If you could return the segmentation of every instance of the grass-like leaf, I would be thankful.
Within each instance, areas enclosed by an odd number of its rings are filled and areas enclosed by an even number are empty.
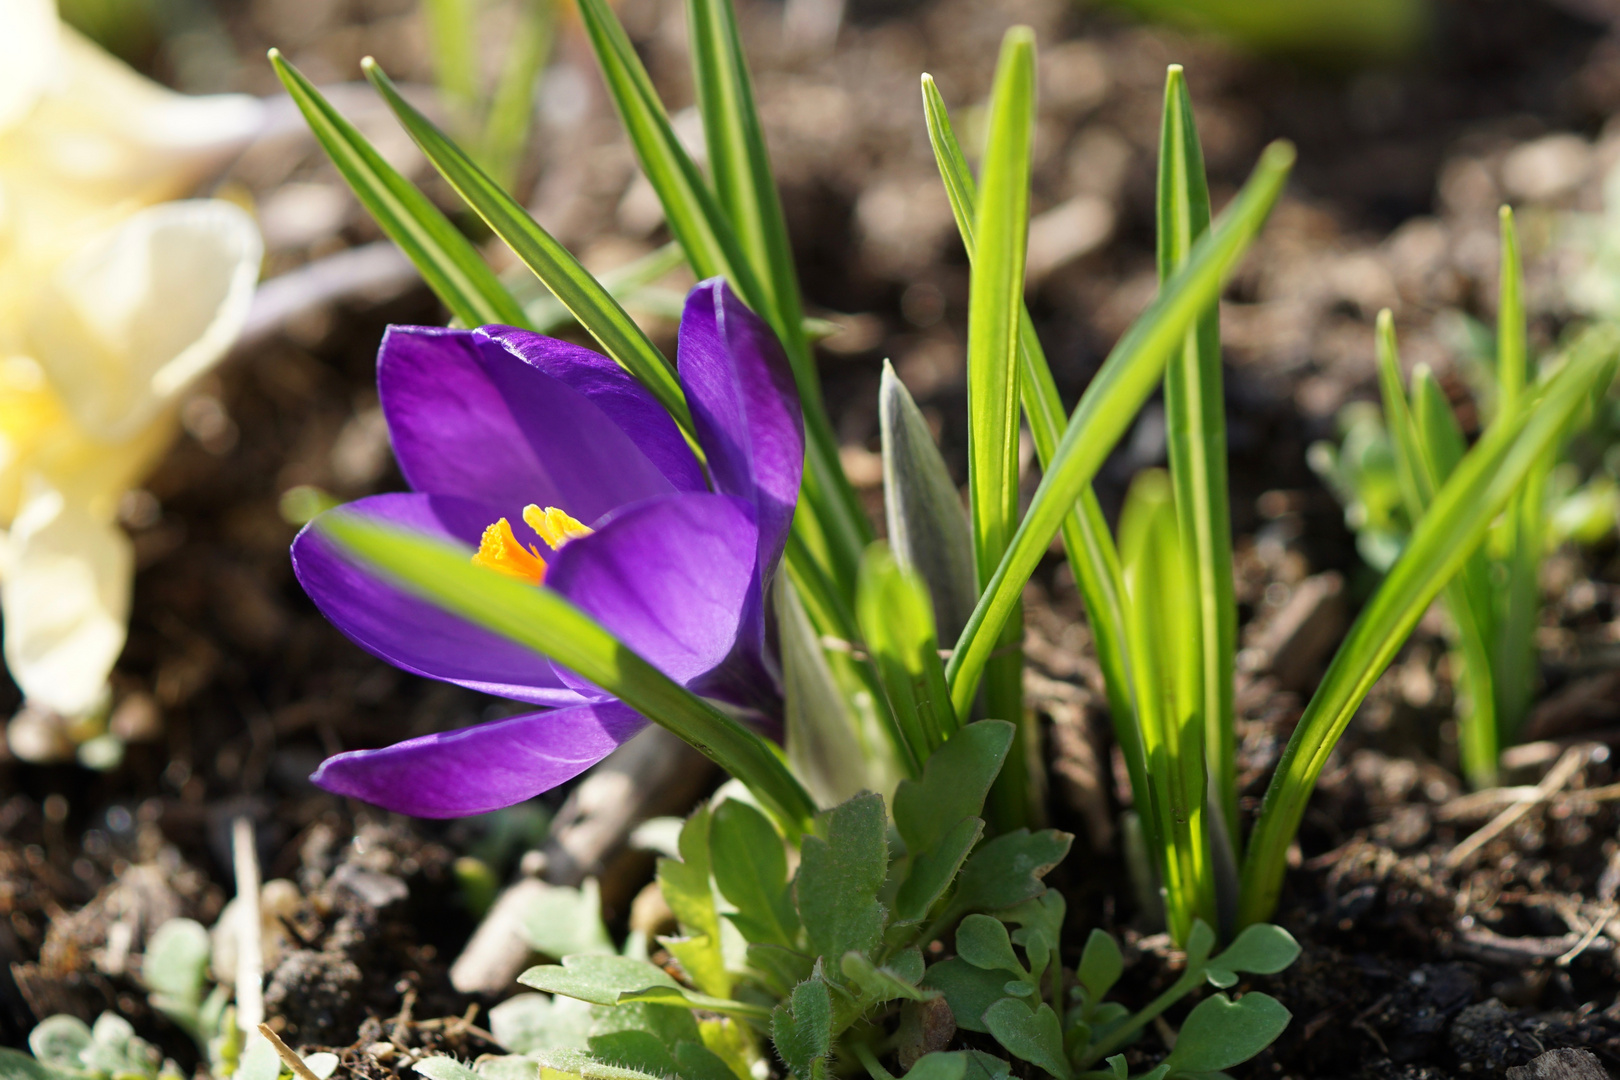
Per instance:
[[[836,440],[821,404],[819,385],[800,319],[776,306],[712,190],[677,138],[649,76],[623,28],[605,0],[579,0],[579,11],[605,80],[642,169],[661,201],[668,225],[698,277],[726,276],[743,301],[772,326],[792,362],[805,414],[807,462],[801,511],[794,521],[805,554],[814,559],[843,596],[852,598],[859,556],[871,533],[839,463]],[[763,147],[749,160],[748,190],[758,194],[762,182],[752,163],[764,163]],[[747,86],[733,78],[723,102],[740,108]],[[747,129],[747,123],[738,119],[732,126]],[[740,65],[740,53],[730,56]]]
[[[1185,942],[1195,919],[1216,922],[1210,823],[1206,820],[1207,787],[1205,730],[1198,717],[1199,660],[1195,587],[1191,554],[1187,550],[1169,477],[1160,470],[1139,473],[1127,496],[1120,522],[1120,553],[1127,594],[1126,619],[1140,735],[1150,772],[1148,785],[1137,796],[1149,837],[1157,837],[1156,851],[1168,924],[1174,941]]]
[[[472,565],[466,549],[412,532],[371,522],[339,509],[322,517],[317,528],[349,557],[398,582],[403,588],[477,625],[548,657],[624,701],[628,706],[679,736],[744,783],[768,806],[791,837],[803,833],[816,811],[813,801],[785,766],[777,748],[669,678],[554,591],[530,586]]]
[[[1018,446],[1020,406],[1018,349],[1029,222],[1029,189],[1035,113],[1035,50],[1033,33],[1026,27],[1014,27],[1004,35],[989,108],[989,128],[975,228],[975,253],[970,292],[967,353],[969,484],[975,570],[981,590],[989,581],[1009,544],[1019,516]],[[1022,610],[1016,603],[1001,626],[995,654],[985,665],[984,705],[987,715],[1023,726]],[[1026,755],[1016,746],[992,793],[992,820],[1002,828],[1016,827],[1028,818]]]
[[[1060,526],[1065,546],[1087,613],[1104,680],[1117,741],[1122,748],[1135,790],[1146,790],[1146,766],[1136,725],[1124,633],[1123,588],[1117,550],[1092,487],[1087,482],[1076,505]],[[1042,469],[1049,468],[1068,418],[1026,305],[1020,312],[1020,389],[1024,412]],[[931,75],[922,75],[922,91],[930,142],[970,263],[975,253],[974,221],[977,211],[977,187],[957,139],[944,102]]]
[[[954,704],[960,717],[970,708],[981,674],[1002,628],[1015,611],[1022,588],[1071,509],[1157,383],[1171,355],[1184,344],[1186,331],[1217,294],[1279,197],[1295,156],[1293,145],[1280,141],[1268,147],[1241,192],[1195,245],[1185,266],[1165,285],[1156,299],[1119,341],[1072,413],[1062,440],[1021,524],[955,648],[948,670]]]
[[[1507,573],[1499,604],[1492,663],[1496,696],[1494,721],[1500,741],[1510,740],[1529,711],[1534,696],[1537,661],[1535,634],[1540,605],[1539,570],[1546,543],[1547,484],[1559,450],[1556,443],[1549,446],[1542,461],[1531,472],[1503,527],[1508,533],[1505,558]],[[1529,363],[1522,261],[1511,208],[1503,206],[1500,213],[1501,270],[1497,334],[1498,416],[1511,415],[1518,407],[1534,376]],[[1478,778],[1480,784],[1494,783],[1494,767],[1489,775]]]
[[[418,190],[396,170],[346,121],[302,74],[273,49],[269,53],[270,62],[315,135],[360,200],[386,234],[401,248],[433,291],[460,322],[469,327],[497,323],[526,327],[526,315],[468,239]]]
[[[1376,349],[1381,394],[1403,498],[1410,521],[1422,519],[1435,495],[1462,457],[1461,435],[1427,370],[1414,373],[1414,402],[1401,387],[1401,375],[1391,312],[1386,309],[1377,316]],[[1463,668],[1457,680],[1469,703],[1460,720],[1460,755],[1465,773],[1473,781],[1494,775],[1499,748],[1496,730],[1494,676],[1492,668],[1492,595],[1483,553],[1476,551],[1444,589],[1445,603],[1456,627]]]
[[[607,289],[554,238],[537,224],[522,206],[404,98],[377,63],[369,58],[362,62],[363,71],[437,170],[602,346],[606,353],[637,377],[686,430],[691,431],[690,417],[672,366]]]
[[[1205,731],[1204,742],[1220,825],[1235,849],[1239,838],[1233,705],[1236,619],[1227,482],[1226,437],[1218,307],[1212,302],[1196,321],[1179,353],[1170,360],[1165,373],[1166,437],[1177,519],[1191,565],[1196,618],[1187,622],[1197,660],[1195,694]],[[1200,143],[1182,67],[1172,65],[1166,82],[1158,179],[1157,256],[1161,283],[1185,264],[1194,242],[1208,230],[1211,212]]]
[[[1570,345],[1564,366],[1510,420],[1494,423],[1441,487],[1422,520],[1417,523],[1405,551],[1355,623],[1299,721],[1269,787],[1244,860],[1240,921],[1245,924],[1264,920],[1275,907],[1285,867],[1287,849],[1303,816],[1305,805],[1332,748],[1364,698],[1441,588],[1463,566],[1490,527],[1593,391],[1612,376],[1620,335],[1613,326],[1599,325],[1588,329]]]
[[[422,6],[435,81],[441,97],[456,116],[458,123],[470,123],[477,112],[480,93],[476,35],[478,24],[475,0],[423,0]]]
[[[811,361],[802,332],[803,313],[797,278],[778,191],[773,176],[731,0],[688,0],[687,9],[693,71],[704,128],[708,161],[718,198],[742,251],[759,280],[767,305],[779,315],[786,351],[799,369]],[[810,407],[821,410],[820,384],[812,367],[798,373],[802,395],[808,387]]]

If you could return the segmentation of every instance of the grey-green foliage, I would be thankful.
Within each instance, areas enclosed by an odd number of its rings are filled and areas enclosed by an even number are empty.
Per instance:
[[[150,1080],[178,1078],[182,1075],[172,1061],[164,1061],[156,1048],[139,1037],[126,1019],[106,1011],[91,1026],[71,1015],[54,1015],[39,1023],[29,1035],[28,1046],[32,1056],[16,1050],[0,1049],[0,1080]]]
[[[1094,930],[1086,943],[1071,991],[1064,997],[1060,952],[1064,910],[1061,897],[1052,891],[991,918],[972,914],[961,921],[956,934],[956,957],[930,966],[922,985],[942,992],[960,1029],[989,1034],[1010,1054],[1062,1080],[1083,1076],[1124,1076],[1122,1057],[1109,1061],[1109,1072],[1086,1072],[1134,1040],[1145,1025],[1205,982],[1228,989],[1244,974],[1272,974],[1286,968],[1300,952],[1288,932],[1266,923],[1248,927],[1223,953],[1210,957],[1215,938],[1208,925],[1198,921],[1189,936],[1187,967],[1172,986],[1138,1013],[1105,998],[1125,969],[1121,951],[1109,934]],[[1288,1010],[1264,992],[1250,992],[1236,999],[1217,993],[1194,1007],[1183,1024],[1172,1053],[1139,1080],[1214,1073],[1253,1057],[1279,1035],[1289,1020]]]
[[[1569,431],[1543,446],[1502,516],[1444,591],[1454,650],[1461,766],[1472,784],[1483,787],[1495,782],[1499,750],[1516,736],[1534,701],[1539,664],[1535,640],[1540,603],[1539,568],[1550,548],[1568,539],[1597,540],[1612,533],[1618,507],[1614,478],[1599,465],[1582,485],[1575,461],[1560,461]],[[1378,319],[1377,350],[1382,410],[1359,402],[1342,415],[1343,447],[1324,442],[1311,448],[1311,462],[1346,506],[1346,522],[1357,531],[1359,550],[1374,569],[1388,571],[1467,452],[1461,422],[1439,381],[1425,364],[1416,365],[1407,384],[1399,364],[1392,314],[1384,310]],[[1488,419],[1487,431],[1518,422],[1541,389],[1527,338],[1522,268],[1512,212],[1501,208],[1501,282],[1496,332],[1462,317],[1457,338],[1473,388],[1475,409]],[[1570,427],[1593,427],[1590,409]],[[1543,362],[1546,376],[1557,370],[1555,364]]]
[[[151,1006],[189,1033],[207,1059],[210,1074],[240,1080],[273,1080],[286,1071],[271,1044],[259,1037],[245,1042],[228,1003],[229,989],[209,982],[210,938],[208,931],[190,919],[173,919],[158,927],[146,944],[139,973]],[[0,1048],[0,1080],[179,1080],[183,1075],[174,1061],[163,1059],[156,1048],[138,1036],[127,1020],[113,1012],[105,1012],[91,1026],[74,1016],[62,1014],[47,1017],[31,1031],[28,1043],[32,1055]],[[321,1080],[332,1075],[339,1062],[334,1054],[317,1052],[303,1061]]]
[[[786,840],[765,814],[748,803],[729,799],[699,810],[682,830],[679,859],[662,860],[658,881],[680,927],[680,935],[660,940],[685,979],[643,960],[620,956],[574,956],[524,972],[522,983],[561,997],[508,1007],[499,1019],[528,1054],[549,1067],[583,1077],[603,1067],[703,1079],[717,1063],[745,1076],[750,1063],[746,1047],[769,1037],[777,1059],[796,1078],[822,1077],[857,1044],[868,1049],[883,1038],[883,1024],[904,1004],[940,996],[925,984],[924,948],[964,916],[990,924],[1043,959],[1037,979],[1048,970],[1063,903],[1040,879],[1068,850],[1070,836],[1051,830],[1010,833],[983,844],[983,803],[1012,743],[1011,724],[984,720],[962,729],[927,760],[918,777],[900,782],[890,816],[881,797],[864,792],[819,815],[800,843],[797,869],[790,879]],[[578,1022],[578,1013],[555,1015],[564,996],[590,1004],[594,1016],[582,1045],[558,1046],[557,1029]],[[1015,930],[989,916],[1000,913]]]
[[[983,720],[960,730],[926,761],[918,778],[900,782],[888,811],[880,796],[864,792],[821,814],[800,841],[798,868],[790,877],[787,842],[767,816],[747,802],[726,798],[700,809],[682,828],[678,858],[662,859],[658,879],[681,932],[659,942],[677,963],[664,968],[632,955],[579,955],[526,971],[519,981],[553,996],[524,995],[501,1006],[490,1019],[497,1035],[522,1061],[584,1078],[619,1080],[672,1075],[699,1080],[743,1077],[766,1051],[796,1080],[823,1080],[863,1061],[882,1080],[878,1056],[887,1052],[903,1009],[943,997],[959,1029],[989,1034],[1009,1054],[1063,1080],[1071,1080],[1136,1038],[1143,1026],[1204,983],[1231,988],[1243,973],[1270,974],[1291,964],[1299,949],[1286,932],[1267,924],[1251,927],[1213,958],[1214,934],[1200,921],[1190,938],[1188,966],[1168,992],[1136,1014],[1105,998],[1124,970],[1124,957],[1110,936],[1094,931],[1072,976],[1061,964],[1065,900],[1041,879],[1069,850],[1067,833],[1021,830],[984,840],[983,804],[1013,741],[1011,724]],[[1219,994],[1193,1008],[1178,1046],[1153,1075],[1209,1073],[1253,1056],[1277,1035],[1289,1014],[1270,997],[1253,991],[1234,1001]],[[927,1054],[914,1065],[924,1078],[989,1080],[1009,1074],[1009,1063],[978,1051]],[[956,953],[928,964],[928,947],[943,937]],[[477,1067],[483,1080],[508,1080],[492,1062]],[[600,922],[582,911],[591,938]]]

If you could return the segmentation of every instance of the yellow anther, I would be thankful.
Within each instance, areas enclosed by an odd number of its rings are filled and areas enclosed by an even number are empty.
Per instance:
[[[523,520],[554,550],[558,550],[568,541],[590,535],[594,531],[557,507],[548,507],[543,510],[536,505],[530,504],[523,510]]]
[[[517,540],[507,519],[503,517],[484,531],[478,552],[472,557],[473,564],[537,585],[543,582],[547,565],[534,545],[524,546]]]

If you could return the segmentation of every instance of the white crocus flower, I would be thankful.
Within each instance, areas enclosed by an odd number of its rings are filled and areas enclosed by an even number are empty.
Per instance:
[[[148,82],[59,23],[51,0],[5,0],[0,5],[0,531],[0,608],[7,668],[30,701],[72,718],[95,709],[126,636],[133,563],[130,541],[115,522],[118,500],[153,467],[175,436],[180,399],[187,388],[225,354],[245,321],[262,255],[261,240],[249,214],[224,201],[160,202],[182,194],[244,144],[262,122],[261,103],[246,97],[187,98]]]

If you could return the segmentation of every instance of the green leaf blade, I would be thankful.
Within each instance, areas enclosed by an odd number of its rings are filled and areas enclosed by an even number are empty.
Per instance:
[[[473,246],[431,202],[395,169],[331,105],[308,80],[273,49],[268,59],[315,135],[353,191],[386,234],[401,248],[433,291],[460,322],[469,327],[496,323],[527,327],[524,312]]]
[[[988,140],[974,231],[976,239],[968,318],[967,369],[969,420],[969,489],[976,575],[981,589],[990,581],[1008,546],[1018,519],[1020,382],[1018,338],[1028,237],[1029,193],[1035,111],[1035,68],[1033,32],[1016,26],[1005,34],[991,98]],[[998,631],[996,657],[985,666],[985,708],[989,715],[1023,725],[1021,626],[1016,602]],[[1027,818],[1027,782],[1022,755],[1017,755],[999,779],[993,815],[1002,826],[1019,824]],[[965,721],[967,711],[959,706],[956,714]]]
[[[1167,448],[1179,523],[1190,559],[1196,619],[1189,624],[1197,666],[1197,705],[1204,725],[1204,745],[1221,832],[1235,851],[1239,839],[1234,702],[1236,639],[1236,616],[1227,479],[1226,434],[1218,307],[1213,301],[1201,314],[1164,372]],[[1158,182],[1158,262],[1161,284],[1185,265],[1196,240],[1208,231],[1211,212],[1202,154],[1184,74],[1179,65],[1171,65],[1166,82]]]
[[[1594,389],[1612,378],[1615,355],[1620,352],[1620,330],[1601,324],[1588,328],[1569,346],[1565,366],[1542,387],[1533,403],[1508,422],[1492,425],[1437,494],[1406,549],[1355,623],[1299,721],[1268,788],[1244,864],[1240,919],[1241,924],[1263,921],[1274,908],[1281,886],[1287,850],[1327,755],[1360,704],[1436,594],[1477,548],[1494,517],[1505,507]]]
[[[959,716],[970,706],[981,674],[1002,630],[1016,610],[1021,590],[1066,516],[1161,375],[1165,365],[1200,312],[1211,302],[1275,204],[1294,160],[1293,146],[1281,141],[1268,147],[1239,195],[1195,245],[1191,257],[1115,347],[1073,413],[1052,462],[1010,546],[954,650],[947,672]]]
[[[804,837],[795,889],[801,920],[814,953],[835,963],[848,951],[868,953],[880,943],[886,912],[876,897],[883,884],[888,866],[887,820],[881,796],[866,792],[819,816],[815,833]]]
[[[1061,526],[1064,544],[1091,625],[1117,740],[1124,754],[1134,790],[1146,790],[1146,765],[1136,724],[1124,630],[1123,593],[1117,551],[1090,483],[1083,486],[1078,504]],[[1049,469],[1067,419],[1050,367],[1026,307],[1020,314],[1021,399],[1041,468]],[[977,188],[933,77],[922,76],[925,117],[934,155],[970,262],[974,256],[974,220],[977,210]],[[970,597],[961,620],[950,623],[958,634],[974,604]],[[954,635],[946,633],[942,621],[941,640],[952,640]],[[891,519],[890,536],[892,541],[896,531]]]
[[[405,100],[380,66],[370,59],[362,64],[367,76],[434,167],[617,362],[641,381],[688,432],[692,421],[672,367],[615,298],[568,251],[533,220],[526,210],[459,148]]]

